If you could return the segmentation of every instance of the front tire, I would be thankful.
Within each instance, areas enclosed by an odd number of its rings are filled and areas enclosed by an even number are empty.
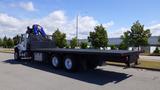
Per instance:
[[[14,59],[18,61],[18,60],[22,60],[21,59],[19,55],[19,51],[17,50],[15,50],[14,55]]]

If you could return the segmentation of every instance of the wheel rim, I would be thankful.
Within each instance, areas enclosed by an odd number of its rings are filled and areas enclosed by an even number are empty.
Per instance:
[[[52,64],[54,67],[58,67],[59,61],[57,57],[53,57],[52,60]]]
[[[18,53],[16,51],[14,54],[14,59],[18,59]]]
[[[72,67],[72,60],[70,58],[66,58],[65,61],[65,66],[67,70],[70,70]]]

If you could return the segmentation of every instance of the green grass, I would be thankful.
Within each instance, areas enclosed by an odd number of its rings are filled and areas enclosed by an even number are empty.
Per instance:
[[[160,56],[160,53],[153,53],[151,54],[149,55],[151,56]]]
[[[160,53],[142,53],[139,55],[146,56],[160,56]]]
[[[143,60],[139,61],[140,64],[135,67],[139,67],[148,68],[155,69],[159,69],[160,71],[160,62],[152,61],[141,61]]]
[[[156,70],[160,71],[160,62],[152,61],[139,60],[139,64],[132,67],[137,68],[144,68],[145,69]],[[121,66],[125,66],[123,67],[127,66],[123,63],[107,62],[107,64],[112,65]]]
[[[5,53],[14,53],[14,50],[10,49],[5,49],[7,50],[0,50],[0,52]]]

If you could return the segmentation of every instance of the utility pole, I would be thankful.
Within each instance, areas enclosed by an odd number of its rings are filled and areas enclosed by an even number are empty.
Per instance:
[[[78,26],[79,22],[78,24],[79,20],[77,19],[79,19],[79,15],[77,15],[76,20],[76,34],[77,42],[77,46],[79,46],[78,33],[78,28],[79,30]]]

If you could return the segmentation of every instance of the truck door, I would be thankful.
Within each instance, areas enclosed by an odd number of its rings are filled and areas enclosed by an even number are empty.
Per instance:
[[[26,51],[27,47],[27,34],[22,34],[21,37],[19,47],[20,52],[25,51]]]

